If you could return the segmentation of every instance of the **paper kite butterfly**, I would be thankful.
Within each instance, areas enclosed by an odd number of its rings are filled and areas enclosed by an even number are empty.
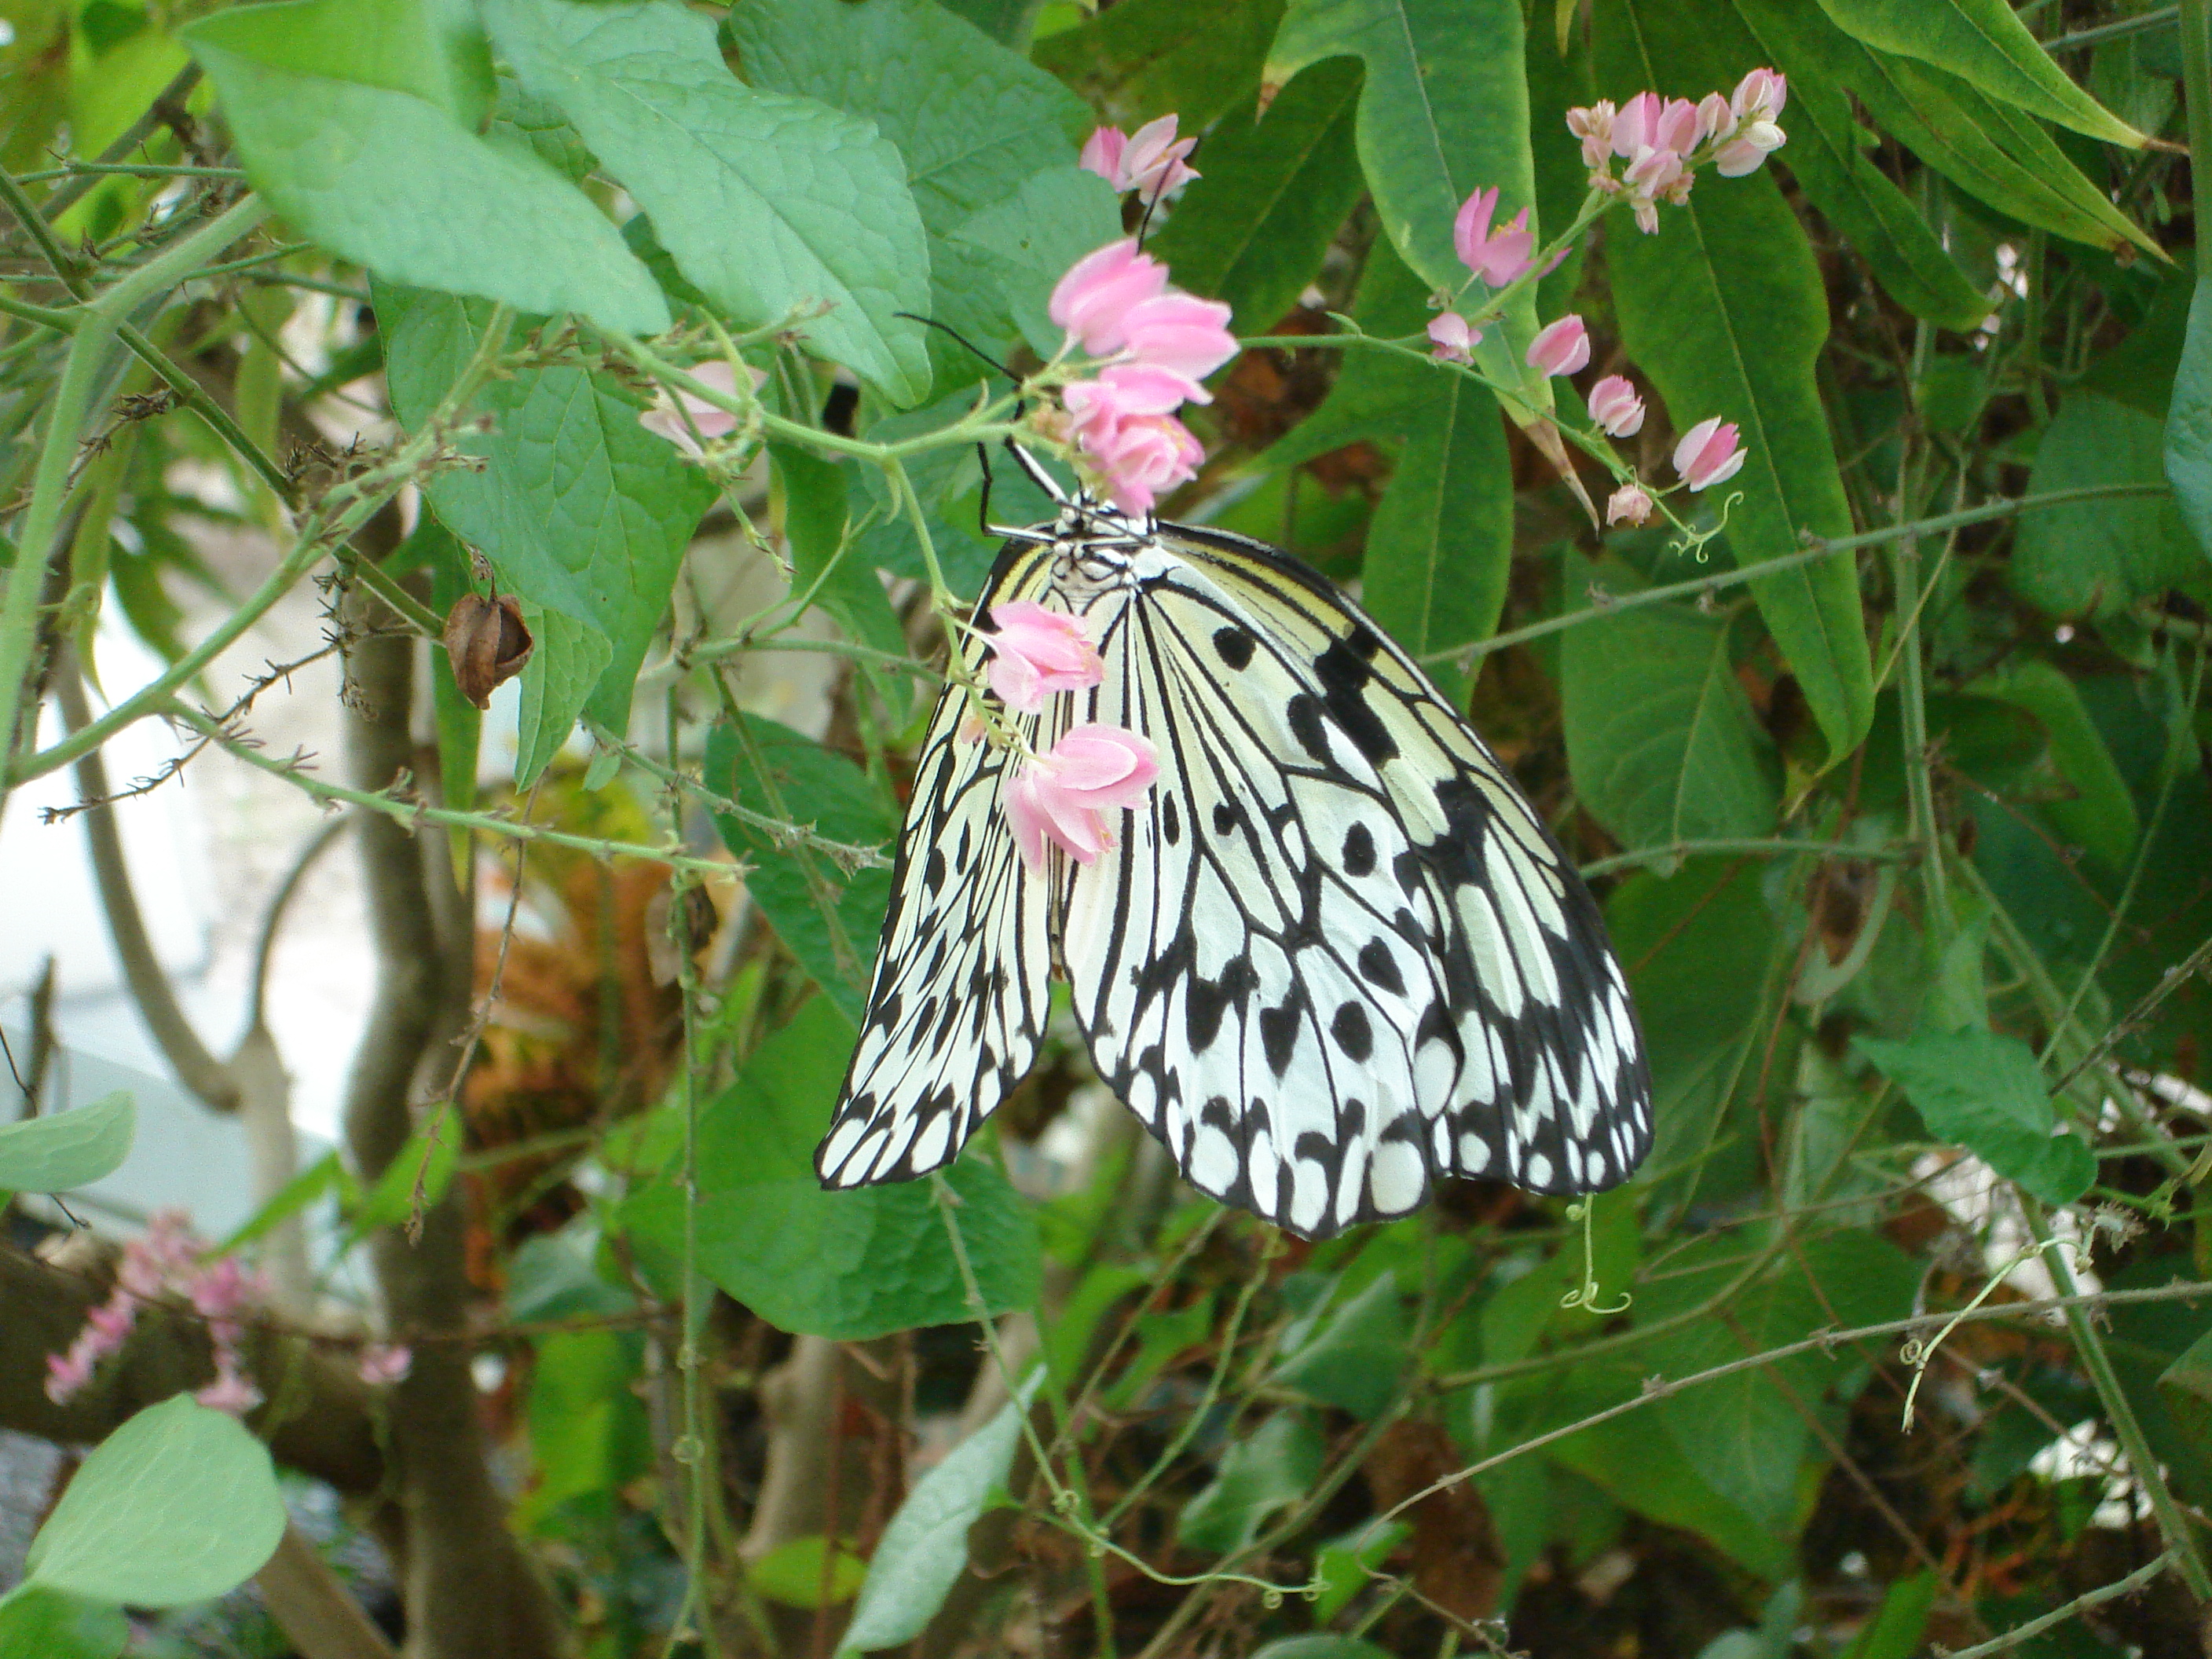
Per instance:
[[[1054,849],[1042,876],[1023,864],[1000,797],[1016,757],[962,732],[967,693],[949,684],[921,752],[862,1032],[817,1168],[830,1188],[909,1179],[946,1164],[1033,1064],[1047,1021],[1048,979],[1061,969],[1097,1073],[1159,1139],[1193,1187],[1309,1238],[1416,1209],[1438,1176],[1492,1176],[1545,1194],[1599,1191],[1627,1179],[1651,1144],[1651,1089],[1629,991],[1591,894],[1503,768],[1412,659],[1328,580],[1274,548],[1234,534],[1141,519],[1078,496],[1048,525],[1009,532],[960,647],[971,671],[987,661],[992,606],[1023,599],[1083,617],[1104,660],[1104,681],[1011,721],[1040,753],[1073,725],[1101,721],[1144,734],[1159,757],[1158,783],[1121,821],[1117,845],[1083,866]]]

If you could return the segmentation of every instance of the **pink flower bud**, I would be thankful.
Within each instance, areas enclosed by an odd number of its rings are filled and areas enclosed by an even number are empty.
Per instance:
[[[1653,510],[1653,498],[1640,485],[1631,483],[1621,486],[1610,495],[1607,502],[1606,517],[1608,525],[1625,523],[1632,526],[1640,526],[1648,520]]]
[[[411,1351],[407,1346],[371,1342],[364,1346],[360,1355],[358,1371],[362,1382],[372,1387],[389,1386],[404,1379],[411,1370]]]
[[[1723,423],[1717,416],[1698,422],[1685,434],[1674,451],[1673,465],[1692,491],[1698,491],[1733,477],[1743,466],[1747,454],[1738,447],[1738,427],[1734,423]]]
[[[1735,88],[1729,100],[1733,113],[1741,122],[1776,122],[1786,104],[1787,82],[1784,75],[1767,68],[1757,68],[1747,73]]]
[[[639,424],[695,457],[702,453],[701,440],[711,441],[729,435],[739,425],[739,416],[687,392],[679,392],[672,404],[665,393],[657,406],[638,414]],[[689,371],[694,379],[723,393],[736,396],[734,368],[726,360],[714,360],[697,364]],[[763,371],[749,368],[753,390],[757,392],[768,378]]]
[[[48,1374],[45,1387],[46,1395],[56,1405],[64,1404],[90,1382],[95,1357],[80,1344],[73,1346],[65,1355],[48,1354],[46,1363]]]
[[[1760,121],[1740,125],[1733,137],[1716,149],[1713,158],[1716,171],[1724,177],[1741,177],[1757,170],[1769,154],[1786,143],[1786,133],[1771,122]]]
[[[1102,358],[1120,351],[1126,343],[1125,323],[1128,313],[1138,304],[1162,295],[1167,288],[1167,269],[1139,251],[1134,239],[1121,239],[1085,256],[1071,267],[1053,290],[1048,307],[1050,319],[1065,330],[1071,343],[1090,356]]]
[[[1575,374],[1587,365],[1590,357],[1590,344],[1583,319],[1571,313],[1540,331],[1528,349],[1526,360],[1528,365],[1553,376]]]
[[[218,1354],[216,1380],[197,1392],[194,1398],[201,1406],[240,1417],[260,1403],[264,1396],[259,1389],[237,1370],[235,1355]]]
[[[1705,94],[1698,106],[1701,141],[1724,139],[1734,131],[1738,120],[1728,99],[1717,92]]]
[[[1498,202],[1499,191],[1494,187],[1474,191],[1462,205],[1455,221],[1454,238],[1456,252],[1466,266],[1491,287],[1503,289],[1529,269],[1534,247],[1534,235],[1528,227],[1528,210],[1523,207],[1507,225],[1492,234],[1491,222]]]
[[[1054,611],[1034,601],[1015,600],[992,607],[988,640],[992,653],[988,670],[990,688],[1009,708],[1020,713],[1036,713],[1051,694],[1097,685],[1103,678],[1103,664],[1082,618],[1064,611]]]
[[[1585,166],[1595,173],[1603,173],[1612,153],[1613,137],[1618,112],[1611,100],[1601,100],[1590,106],[1570,108],[1566,113],[1566,123],[1571,134],[1578,139]]]
[[[1004,793],[1009,824],[1025,866],[1036,873],[1047,873],[1047,843],[1058,846],[1079,864],[1087,865],[1115,844],[1115,825],[1107,814],[1135,807],[1152,786],[1158,771],[1156,750],[1149,741],[1133,731],[1088,723],[1068,731],[1048,752],[1021,769]]]
[[[1645,416],[1645,405],[1630,381],[1623,376],[1614,374],[1603,377],[1592,387],[1587,404],[1592,417],[1606,433],[1616,438],[1632,435],[1640,429]]]
[[[1210,398],[1197,384],[1237,355],[1237,346],[1227,326],[1232,312],[1228,305],[1170,290],[1133,305],[1123,317],[1124,349],[1141,366],[1160,368],[1183,377],[1189,385],[1188,401],[1210,402]]]
[[[1481,331],[1473,328],[1463,317],[1455,313],[1445,312],[1432,319],[1427,325],[1426,332],[1432,343],[1432,356],[1436,361],[1472,364],[1472,346],[1481,339]]]

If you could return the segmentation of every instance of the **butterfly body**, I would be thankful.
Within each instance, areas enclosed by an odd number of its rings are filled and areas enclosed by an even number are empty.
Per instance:
[[[971,670],[987,659],[991,606],[1024,599],[1081,617],[1105,664],[1102,683],[1006,720],[1038,754],[1073,727],[1092,721],[1142,734],[1158,753],[1158,780],[1092,863],[1053,853],[1042,872],[1018,858],[1000,796],[1020,757],[963,732],[967,693],[949,686],[921,750],[865,1024],[817,1168],[832,1187],[908,1178],[946,1163],[1035,1060],[1055,966],[1070,980],[1075,1015],[1100,1076],[1160,1139],[1192,1185],[1310,1237],[1412,1211],[1440,1175],[1492,1176],[1547,1192],[1599,1190],[1627,1178],[1650,1144],[1649,1081],[1627,989],[1591,896],[1507,775],[1412,660],[1326,579],[1272,547],[1217,531],[1146,521],[1076,501],[1050,526],[1020,533],[994,566],[963,651]]]

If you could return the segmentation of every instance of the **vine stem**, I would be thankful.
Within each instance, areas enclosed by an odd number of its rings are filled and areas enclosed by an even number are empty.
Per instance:
[[[87,419],[92,392],[116,333],[131,311],[258,226],[270,210],[256,197],[248,196],[204,228],[183,238],[112,285],[87,304],[79,317],[49,411],[47,426],[34,474],[32,496],[18,527],[17,554],[0,606],[0,759],[14,754],[15,736],[39,629],[40,605],[69,493],[71,471]],[[69,268],[58,246],[47,257],[60,257],[58,270]],[[31,218],[44,231],[44,222],[33,210]]]
[[[2142,1589],[2177,1562],[2170,1551],[2122,1578],[2081,1595],[2048,1613],[1990,1640],[1966,1649],[1948,1650],[1937,1644],[1931,1648],[1937,1659],[1986,1659],[2021,1645],[2042,1632],[2098,1606]]]
[[[2057,1247],[2041,1206],[2023,1191],[2019,1198],[2031,1235],[2037,1240],[2063,1300],[2062,1314],[2134,1475],[2146,1495],[2176,1568],[2198,1604],[2212,1602],[2212,1577],[2191,1523],[2175,1499],[2133,1409],[2121,1387],[2101,1338],[2082,1307],[2079,1288],[2064,1249]]]

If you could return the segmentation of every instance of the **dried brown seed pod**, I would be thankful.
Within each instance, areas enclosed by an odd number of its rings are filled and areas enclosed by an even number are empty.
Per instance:
[[[458,599],[449,612],[444,629],[444,642],[459,690],[479,709],[487,708],[491,690],[521,671],[534,649],[534,640],[522,617],[519,601],[514,595],[480,596],[471,592]]]

